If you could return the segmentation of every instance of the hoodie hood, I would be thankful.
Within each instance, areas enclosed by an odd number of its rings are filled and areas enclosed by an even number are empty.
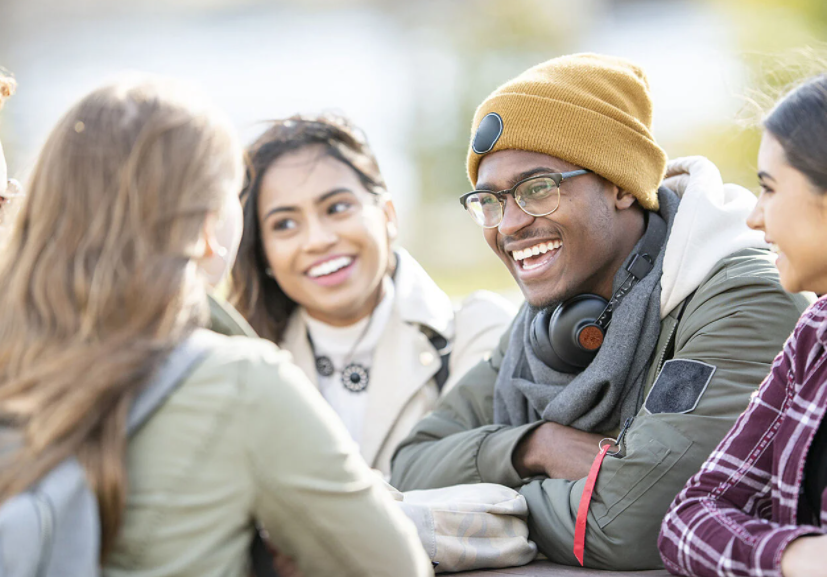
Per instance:
[[[661,283],[661,319],[666,316],[698,287],[703,280],[720,260],[733,253],[749,248],[769,248],[761,232],[749,229],[745,222],[757,201],[755,195],[743,187],[733,184],[724,184],[720,172],[714,164],[704,157],[695,156],[676,159],[668,163],[663,185],[676,193],[681,200],[665,250]]]

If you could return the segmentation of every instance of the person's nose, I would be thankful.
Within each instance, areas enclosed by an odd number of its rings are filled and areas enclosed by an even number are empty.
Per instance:
[[[531,224],[535,218],[522,210],[511,195],[506,196],[506,203],[503,209],[503,216],[501,222],[498,227],[499,233],[504,236],[511,236]]]
[[[305,250],[312,252],[324,252],[338,241],[338,236],[334,230],[327,226],[319,218],[312,218],[308,220],[306,237],[305,242]]]
[[[765,195],[761,193],[756,204],[751,212],[748,216],[746,222],[748,227],[754,230],[760,231],[764,231],[764,209]]]

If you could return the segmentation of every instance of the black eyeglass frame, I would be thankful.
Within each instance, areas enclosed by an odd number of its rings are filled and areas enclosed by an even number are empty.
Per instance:
[[[473,190],[460,196],[459,200],[461,205],[469,214],[475,222],[484,228],[495,228],[501,223],[504,216],[507,195],[511,195],[518,207],[524,212],[530,216],[535,217],[542,217],[554,213],[559,207],[559,190],[562,182],[573,177],[587,174],[593,172],[587,169],[579,169],[577,170],[560,173],[547,173],[534,175],[519,181],[513,187],[499,191],[479,190]],[[542,214],[531,214],[518,202],[516,202],[515,192],[518,187],[525,183],[540,178],[550,178],[554,181],[557,188],[558,198],[558,205],[552,210]],[[501,209],[500,221],[497,224],[490,226],[481,225],[467,209],[467,200],[471,195],[480,193],[493,194],[500,203]]]

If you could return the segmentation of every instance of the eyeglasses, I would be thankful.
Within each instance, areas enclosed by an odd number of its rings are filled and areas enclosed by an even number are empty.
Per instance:
[[[8,179],[5,190],[0,193],[0,204],[7,202],[12,199],[25,196],[22,186],[19,181],[12,179]]]
[[[461,196],[459,200],[464,209],[471,215],[475,222],[485,228],[495,228],[501,223],[504,213],[507,195],[512,195],[517,205],[522,211],[531,216],[537,217],[546,216],[558,210],[560,199],[560,186],[563,181],[573,177],[586,174],[592,172],[584,169],[566,172],[543,174],[527,178],[517,183],[510,189],[499,191],[474,190]]]

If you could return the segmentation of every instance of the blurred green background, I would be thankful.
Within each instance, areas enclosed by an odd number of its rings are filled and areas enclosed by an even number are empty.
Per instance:
[[[312,0],[292,1],[166,0],[0,0],[0,65],[16,75],[20,90],[0,115],[0,131],[13,175],[24,178],[48,129],[75,99],[107,78],[134,69],[184,77],[210,92],[236,123],[246,143],[262,129],[260,121],[289,114],[334,109],[348,114],[367,131],[401,215],[401,242],[451,295],[458,296],[483,287],[517,297],[515,283],[485,244],[480,230],[463,214],[456,198],[470,187],[465,174],[465,158],[473,110],[490,91],[533,64],[561,54],[588,50],[632,58],[647,70],[655,103],[654,134],[670,156],[705,155],[718,165],[725,179],[755,189],[755,161],[760,134],[756,123],[772,101],[798,79],[826,70],[821,41],[827,36],[827,2],[821,0]]]

